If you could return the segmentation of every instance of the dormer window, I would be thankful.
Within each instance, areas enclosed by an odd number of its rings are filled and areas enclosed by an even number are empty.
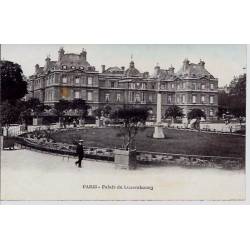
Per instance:
[[[78,67],[82,70],[84,70],[84,67],[82,66]]]
[[[66,70],[67,68],[66,64],[65,66],[64,64],[62,67],[63,70]]]
[[[71,66],[71,69],[75,69],[76,67],[75,66]]]

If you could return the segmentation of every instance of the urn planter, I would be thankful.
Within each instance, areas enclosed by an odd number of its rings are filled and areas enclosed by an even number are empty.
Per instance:
[[[131,150],[119,149],[115,149],[114,151],[115,165],[120,168],[129,169],[129,170],[137,168],[136,167],[136,150]]]

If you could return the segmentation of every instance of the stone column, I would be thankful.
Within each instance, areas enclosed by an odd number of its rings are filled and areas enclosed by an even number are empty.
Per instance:
[[[153,138],[156,138],[161,139],[165,137],[163,132],[163,128],[161,124],[161,97],[160,86],[160,82],[158,82],[157,99],[157,114],[156,123],[154,127],[154,131]]]

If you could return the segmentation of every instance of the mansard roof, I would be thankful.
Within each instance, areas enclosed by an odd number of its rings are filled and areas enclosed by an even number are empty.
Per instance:
[[[214,78],[212,74],[209,73],[205,67],[205,62],[201,61],[197,64],[193,63],[188,63],[190,62],[186,59],[185,59],[181,68],[177,73],[177,77],[178,76],[181,78],[201,78],[203,77]]]
[[[106,73],[118,73],[122,74],[123,72],[123,70],[117,66],[113,66],[115,67],[110,67],[103,72]]]
[[[70,53],[66,53],[68,54],[63,54],[60,61],[58,61],[57,65],[77,66],[81,66],[86,67],[90,66],[90,65],[84,57],[78,54]]]

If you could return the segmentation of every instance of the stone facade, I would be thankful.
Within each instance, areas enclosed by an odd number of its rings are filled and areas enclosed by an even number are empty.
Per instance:
[[[97,70],[87,62],[87,52],[83,49],[80,54],[67,53],[61,48],[58,53],[58,61],[53,61],[47,56],[44,67],[35,66],[35,74],[29,78],[29,91],[28,98],[35,97],[40,99],[40,101],[48,105],[53,105],[61,99],[70,100],[77,98],[83,99],[94,109],[108,105],[114,110],[125,105],[128,106],[144,106],[151,109],[154,114],[156,113],[156,101],[157,91],[160,90],[162,94],[162,114],[164,114],[166,109],[171,105],[179,105],[183,110],[184,114],[195,108],[199,108],[205,112],[208,118],[215,118],[218,108],[218,80],[207,71],[205,67],[205,63],[201,60],[198,64],[190,63],[186,58],[181,68],[177,73],[172,66],[168,69],[162,69],[157,65],[154,69],[154,73],[150,76],[148,72],[141,73],[135,66],[135,64],[132,60],[128,68],[115,66],[106,69],[102,64],[102,72],[95,71]],[[157,88],[160,82],[160,89]]]

